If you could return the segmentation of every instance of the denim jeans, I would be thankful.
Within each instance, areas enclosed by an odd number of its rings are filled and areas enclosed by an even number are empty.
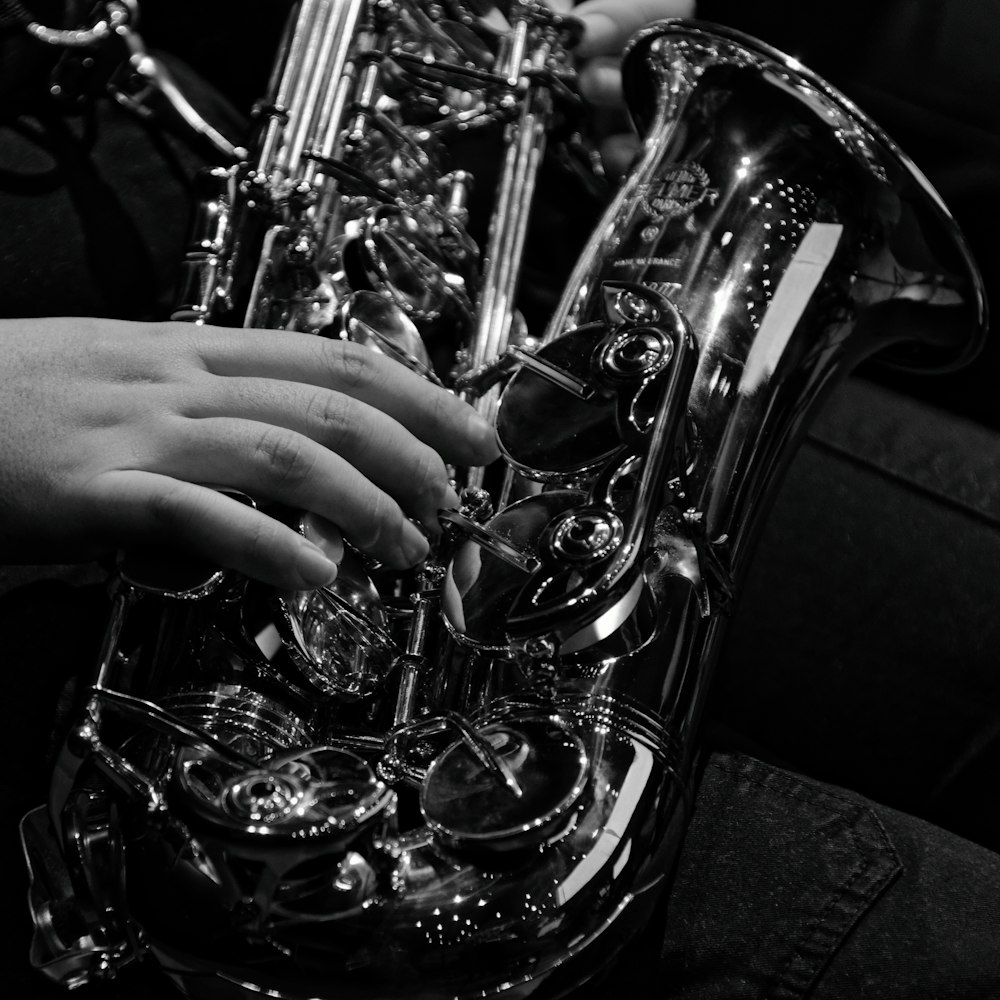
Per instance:
[[[1000,856],[905,814],[872,804],[861,797],[741,755],[718,754],[709,760],[667,909],[666,931],[654,981],[663,987],[654,995],[696,1000],[875,1000],[968,1000],[1000,997]]]

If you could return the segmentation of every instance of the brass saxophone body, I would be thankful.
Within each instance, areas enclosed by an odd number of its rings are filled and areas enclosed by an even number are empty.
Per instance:
[[[946,369],[973,354],[985,323],[981,281],[958,232],[929,184],[880,130],[836,91],[794,61],[739,33],[691,22],[661,21],[635,36],[624,58],[626,97],[644,140],[641,155],[587,245],[543,337],[525,337],[513,303],[531,179],[564,78],[564,23],[521,4],[490,68],[451,65],[473,42],[429,5],[305,2],[285,52],[255,160],[216,174],[187,265],[184,316],[292,328],[359,339],[455,389],[497,420],[502,469],[461,471],[462,509],[442,512],[447,538],[415,574],[389,574],[349,551],[337,582],[318,592],[277,594],[221,571],[122,559],[115,609],[85,714],[67,742],[49,806],[25,819],[40,965],[66,984],[90,981],[146,953],[192,998],[559,997],[598,974],[646,921],[666,887],[688,817],[701,723],[721,639],[770,496],[811,410],[835,378],[876,350],[908,368]],[[436,121],[416,81],[470,124],[486,114],[506,123],[508,161],[482,267],[463,225],[465,174],[428,178]],[[84,930],[66,941],[46,917],[60,888],[38,859],[51,822]],[[280,76],[311,45],[325,47],[316,67]],[[375,184],[359,165],[361,155],[387,169]]]

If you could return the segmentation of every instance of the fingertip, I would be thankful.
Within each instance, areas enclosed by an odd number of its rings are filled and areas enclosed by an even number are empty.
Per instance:
[[[481,464],[488,464],[500,456],[500,451],[496,429],[478,413],[473,411],[468,419],[466,436],[474,454],[474,460]]]
[[[338,565],[330,560],[320,548],[307,539],[301,538],[295,561],[294,568],[304,583],[304,589],[313,589],[329,585],[336,578],[338,571]]]
[[[617,107],[623,104],[621,71],[618,65],[598,58],[584,66],[579,75],[581,93],[590,104],[600,107]]]
[[[610,178],[621,178],[632,168],[641,149],[641,142],[635,134],[621,134],[610,137],[601,144],[601,156],[605,171]]]
[[[398,551],[397,564],[400,568],[409,568],[417,565],[426,559],[430,551],[429,541],[424,534],[415,524],[407,520],[403,522],[400,535]]]

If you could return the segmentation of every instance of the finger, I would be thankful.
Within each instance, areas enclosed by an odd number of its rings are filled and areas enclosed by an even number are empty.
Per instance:
[[[198,342],[199,354],[210,373],[230,377],[263,377],[298,382],[344,392],[392,416],[449,461],[461,465],[484,465],[499,455],[494,429],[471,408],[452,394],[433,385],[394,361],[359,345],[288,332],[245,330],[216,330]]]
[[[619,107],[623,105],[622,80],[619,60],[608,57],[598,57],[587,63],[580,71],[579,80],[581,91],[590,104],[599,107]]]
[[[631,168],[641,147],[640,139],[633,133],[628,133],[611,136],[601,143],[601,155],[605,170],[610,177],[615,178],[624,176]]]
[[[312,589],[333,582],[338,568],[314,544],[271,517],[215,490],[153,473],[130,471],[107,473],[96,486],[95,495],[100,508],[99,520],[111,528],[105,531],[121,544],[155,542],[181,549],[274,586],[289,589]]]
[[[211,397],[196,402],[184,410],[187,416],[196,418],[217,417],[235,418],[280,427],[302,434],[340,456],[381,489],[391,494],[408,514],[422,522],[429,530],[437,531],[437,510],[459,503],[449,483],[446,469],[438,453],[385,413],[344,393],[300,383],[234,377],[216,380]],[[197,424],[190,429],[193,436],[181,446],[183,454],[199,445]]]
[[[584,22],[585,32],[577,51],[582,58],[603,55],[619,55],[629,37],[646,24],[662,18],[691,16],[695,8],[694,0],[604,0],[586,0],[575,9],[574,14]]]
[[[423,533],[405,517],[395,499],[370,481],[349,462],[305,436],[281,427],[229,418],[206,418],[179,424],[169,452],[159,455],[155,471],[173,478],[236,488],[256,498],[314,512],[336,524],[355,545],[391,566],[400,568],[412,565],[425,557],[429,548]],[[396,457],[398,478],[426,476],[418,464],[414,465]]]

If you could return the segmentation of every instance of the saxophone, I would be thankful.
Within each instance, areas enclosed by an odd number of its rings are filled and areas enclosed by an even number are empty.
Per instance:
[[[455,470],[462,507],[440,513],[446,534],[424,566],[402,575],[371,563],[348,546],[338,579],[320,591],[278,593],[217,568],[129,553],[120,559],[108,632],[83,711],[59,760],[48,807],[30,813],[21,825],[32,881],[35,965],[67,987],[100,980],[139,957],[154,962],[191,998],[560,997],[601,973],[646,922],[667,886],[691,806],[700,730],[721,639],[772,493],[813,408],[836,378],[873,352],[911,370],[947,370],[970,359],[982,338],[985,308],[978,272],[944,205],[919,172],[864,113],[796,61],[732,30],[674,19],[650,25],[630,41],[622,68],[627,103],[643,139],[641,156],[600,219],[542,335],[528,330],[516,307],[519,269],[534,182],[548,136],[577,113],[570,56],[577,23],[517,0],[502,32],[483,24],[478,5],[397,0],[303,0],[295,9],[252,151],[207,176],[177,315],[193,320],[296,329],[361,341],[460,393],[495,421],[503,456],[496,469]],[[468,232],[471,173],[449,159],[449,145],[474,130],[503,132],[503,168],[484,250]]]

